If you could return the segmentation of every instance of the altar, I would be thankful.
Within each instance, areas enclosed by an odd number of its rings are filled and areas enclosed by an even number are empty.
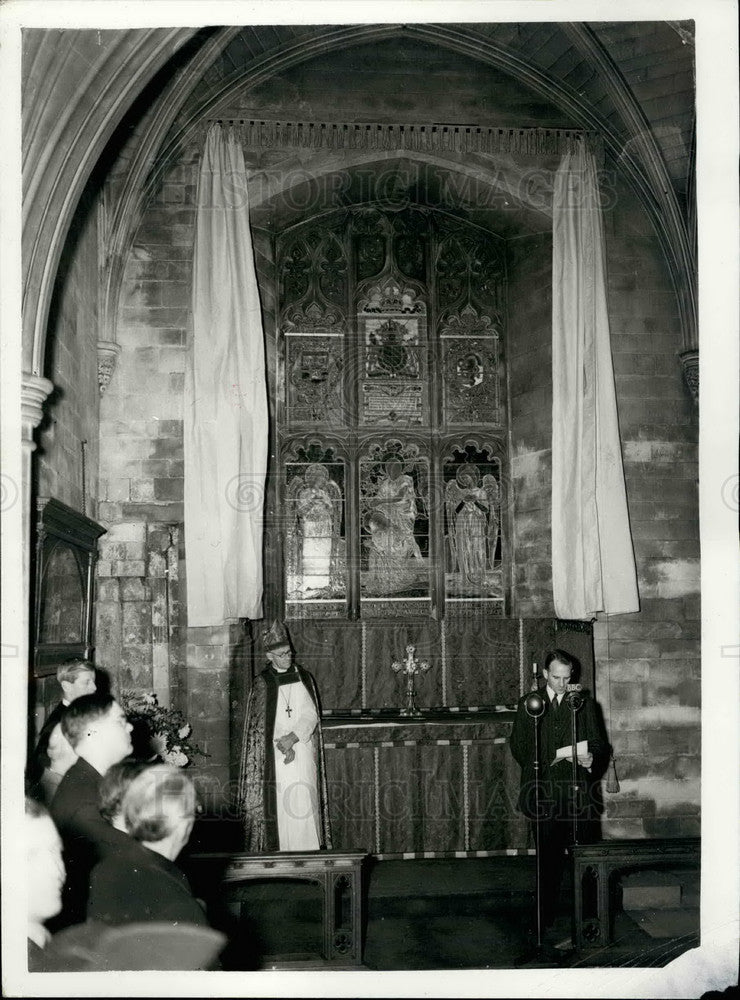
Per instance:
[[[509,711],[457,712],[450,710],[427,710],[414,719],[393,717],[394,713],[378,712],[352,718],[328,715],[324,720],[326,763],[333,840],[337,844],[367,844],[378,858],[402,857],[407,858],[514,853],[527,851],[527,826],[516,810],[519,771],[507,748],[512,715]]]
[[[380,858],[521,854],[530,850],[528,824],[516,809],[520,774],[507,745],[517,699],[531,688],[549,650],[556,646],[571,652],[581,665],[580,683],[593,690],[593,661],[591,625],[546,619],[461,617],[457,619],[377,622],[303,621],[289,623],[297,661],[313,673],[320,691],[333,848],[347,851],[361,845]],[[398,667],[408,645],[413,645],[415,657],[429,666],[415,677],[414,699],[419,715],[405,715],[406,679]]]

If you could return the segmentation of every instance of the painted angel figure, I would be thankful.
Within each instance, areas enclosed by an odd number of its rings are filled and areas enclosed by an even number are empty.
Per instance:
[[[496,477],[491,474],[485,474],[482,479],[482,487],[486,494],[489,505],[487,540],[488,546],[488,569],[493,570],[495,561],[500,525],[501,486]]]
[[[486,572],[493,568],[498,532],[498,484],[492,475],[484,475],[482,484],[478,467],[468,463],[458,467],[455,479],[448,483],[445,493],[452,571],[458,570],[465,581],[480,585],[484,583]]]
[[[422,554],[414,536],[414,526],[417,514],[416,495],[412,476],[404,472],[403,464],[394,457],[385,463],[384,478],[380,480],[375,495],[368,501],[370,509],[365,518],[365,527],[368,535],[369,567],[373,592],[390,593],[402,590],[414,581],[416,574],[413,565],[413,560],[422,560]]]
[[[325,466],[317,462],[308,466],[304,474],[293,479],[288,486],[288,505],[290,513],[288,536],[289,573],[297,583],[288,589],[298,591],[302,597],[316,596],[319,592],[330,592],[336,580],[336,567],[341,518],[342,496],[339,486],[331,479]]]

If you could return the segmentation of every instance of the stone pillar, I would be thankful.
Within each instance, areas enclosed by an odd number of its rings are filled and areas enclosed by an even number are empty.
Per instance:
[[[34,432],[42,420],[44,403],[54,388],[52,382],[45,378],[28,373],[23,373],[21,384],[21,419],[22,423],[21,486],[22,577],[21,618],[19,633],[20,646],[18,652],[18,662],[22,664],[30,662],[28,643],[32,594],[32,584],[30,570],[30,529],[32,510],[32,454],[35,449]],[[24,725],[27,725],[27,714],[24,712]]]
[[[232,674],[244,672],[245,650],[249,640],[244,621],[228,621],[221,625],[208,627],[187,627],[186,660],[185,666],[186,692],[185,714],[193,726],[193,738],[210,756],[197,759],[192,775],[198,786],[206,813],[212,817],[230,815],[233,806],[236,775],[231,774],[231,691],[233,683]]]
[[[28,632],[28,614],[30,606],[30,524],[32,493],[31,473],[32,469],[32,454],[36,447],[33,435],[43,416],[43,404],[55,387],[48,379],[25,372],[22,377],[21,400],[22,435],[22,491],[23,577],[23,593],[28,598],[24,602],[24,613],[26,617],[24,635]]]

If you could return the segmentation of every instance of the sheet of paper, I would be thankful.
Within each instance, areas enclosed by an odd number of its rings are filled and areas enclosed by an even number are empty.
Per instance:
[[[553,764],[560,760],[572,760],[572,743],[557,749],[555,757],[552,762]],[[588,753],[588,740],[577,741],[576,748],[576,756],[582,756]]]

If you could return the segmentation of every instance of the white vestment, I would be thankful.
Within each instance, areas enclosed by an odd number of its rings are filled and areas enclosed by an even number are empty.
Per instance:
[[[318,723],[318,716],[313,700],[303,683],[299,681],[292,684],[284,684],[278,687],[275,722],[273,735],[276,785],[276,802],[280,851],[318,850],[320,845],[317,781],[317,770],[312,737]],[[294,745],[295,759],[286,764],[283,753],[277,749],[277,740],[292,732],[299,738]]]

